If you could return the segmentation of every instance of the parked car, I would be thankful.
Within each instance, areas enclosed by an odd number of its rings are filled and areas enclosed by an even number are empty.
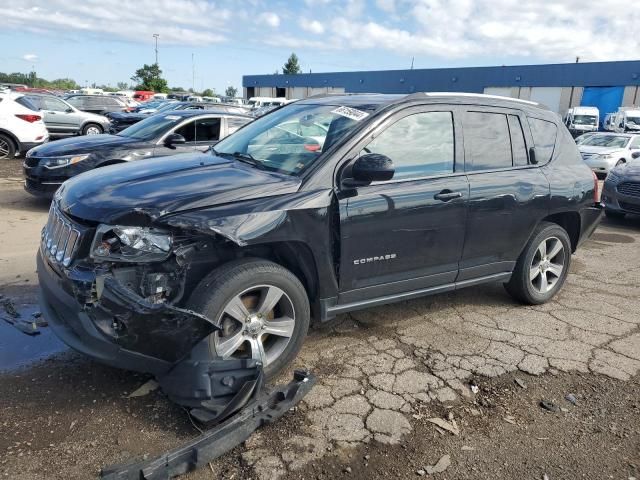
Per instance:
[[[586,132],[597,132],[599,128],[599,110],[595,107],[573,107],[568,110],[565,116],[564,121],[569,131],[574,137],[582,134]]]
[[[283,105],[287,103],[286,98],[280,97],[250,97],[247,104],[253,109],[264,107],[278,107]]]
[[[151,91],[135,91],[134,96],[133,94],[133,99],[140,103],[141,103],[145,102],[154,98],[155,92]]]
[[[508,293],[527,305],[547,302],[561,289],[569,271],[571,255],[595,229],[602,215],[595,176],[581,160],[575,143],[557,115],[532,102],[475,95],[422,93],[409,95],[348,95],[302,100],[261,117],[215,145],[209,153],[195,153],[114,166],[85,173],[66,182],[56,194],[37,260],[42,313],[61,340],[104,363],[160,375],[178,367],[181,361],[260,360],[269,376],[281,371],[299,351],[312,318],[322,322],[342,313],[488,282],[505,282]],[[281,126],[294,121],[329,125],[322,149],[304,147],[318,142],[284,134]],[[157,115],[131,128],[159,123],[164,116]],[[146,312],[152,312],[154,327],[146,323]]]
[[[580,145],[590,138],[594,135],[595,135],[599,132],[589,132],[581,135],[575,138],[576,145]]]
[[[620,164],[615,167],[610,171],[605,180],[602,195],[602,201],[605,206],[605,212],[608,217],[617,218],[621,218],[628,214],[640,215],[640,151],[632,153],[633,158],[631,161]]]
[[[615,131],[615,125],[616,113],[607,113],[605,116],[603,123],[603,129],[606,131]]]
[[[22,93],[4,92],[0,94],[0,160],[13,158],[18,154],[24,154],[30,149],[48,141],[49,135],[41,114],[36,107]]]
[[[47,148],[37,148],[30,151],[24,162],[25,190],[36,196],[51,197],[60,185],[66,180],[83,172],[108,165],[153,157],[164,156],[183,152],[204,151],[252,119],[246,116],[240,116],[221,111],[179,111],[152,116],[124,130],[117,135],[104,135],[63,139],[46,145]]]
[[[614,167],[620,163],[624,163],[632,159],[632,153],[640,149],[640,135],[625,134],[619,133],[598,133],[589,137],[578,145],[579,150],[585,163],[597,174],[605,175]]]
[[[107,117],[79,110],[64,100],[55,96],[35,93],[28,93],[24,95],[30,100],[32,104],[39,108],[44,118],[45,124],[50,135],[62,136],[75,135],[91,135],[104,133],[108,130],[110,123]]]
[[[152,115],[173,111],[186,110],[208,110],[212,109],[218,111],[225,111],[230,113],[247,114],[248,110],[234,105],[230,106],[219,104],[209,104],[202,102],[176,102],[170,101],[166,102],[155,111],[138,113],[129,113],[115,112],[106,115],[110,119],[109,133],[115,134],[144,119]]]
[[[124,111],[128,108],[127,104],[121,99],[119,97],[106,95],[72,95],[66,97],[65,100],[70,104],[79,110],[102,115],[109,112]]]

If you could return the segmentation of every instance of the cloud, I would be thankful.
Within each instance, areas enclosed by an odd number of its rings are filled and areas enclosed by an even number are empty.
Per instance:
[[[28,62],[34,62],[38,60],[38,55],[31,53],[23,55],[22,59]]]
[[[71,3],[65,0],[24,0],[10,8],[3,9],[3,30],[16,29],[39,33],[70,34],[77,34],[131,41],[151,43],[153,33],[160,33],[160,43],[165,44],[194,45],[206,45],[220,42],[226,40],[228,22],[232,15],[230,10],[204,0],[183,0],[178,4],[171,0],[139,0],[132,2],[121,0],[85,0],[79,3]]]
[[[621,32],[635,32],[640,22],[640,8],[631,9],[627,0],[610,0],[606,2],[585,2],[581,0],[539,0],[535,2],[523,2],[519,0],[404,0],[400,3],[389,0],[376,0],[378,9],[388,13],[395,7],[394,15],[386,15],[365,7],[362,0],[349,0],[341,10],[327,9],[326,17],[316,16],[326,29],[322,50],[385,50],[403,56],[417,55],[446,60],[530,58],[536,61],[571,61],[578,55],[584,61],[636,59],[640,48],[640,36],[631,34],[621,36]],[[289,34],[281,39],[288,46],[295,46],[296,39]],[[278,38],[270,37],[271,44],[278,45]],[[303,38],[300,45],[306,45]]]
[[[325,29],[322,23],[316,20],[310,21],[303,17],[300,21],[300,27],[304,30],[316,34],[320,34],[324,33]]]
[[[280,26],[280,17],[276,13],[272,12],[262,12],[258,17],[258,23],[266,25],[273,28],[276,28]]]

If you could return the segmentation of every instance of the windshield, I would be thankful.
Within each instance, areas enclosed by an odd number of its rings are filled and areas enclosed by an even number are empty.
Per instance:
[[[573,121],[574,125],[596,125],[597,121],[597,117],[596,116],[588,115],[576,115],[573,117]]]
[[[179,104],[176,102],[169,102],[164,105],[160,106],[155,113],[159,113],[171,110],[174,110]]]
[[[581,144],[584,146],[594,146],[605,147],[624,148],[629,143],[630,137],[615,135],[595,135],[590,137]]]
[[[136,123],[129,127],[121,131],[118,135],[121,136],[150,141],[162,135],[173,126],[177,124],[185,118],[178,115],[158,115],[156,114]]]
[[[579,145],[583,144],[590,138],[595,135],[592,133],[588,134],[584,134],[580,136],[575,139],[576,144]]]
[[[291,104],[260,118],[215,145],[215,154],[232,156],[240,160],[254,163],[257,167],[292,175],[298,175],[312,164],[327,150],[355,128],[357,124],[368,116],[371,112],[355,108],[336,105]]]

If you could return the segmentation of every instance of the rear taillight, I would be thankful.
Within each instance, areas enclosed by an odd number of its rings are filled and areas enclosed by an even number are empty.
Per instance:
[[[595,172],[592,171],[593,178],[594,182],[594,188],[593,199],[594,203],[598,203],[600,200],[599,183],[598,178]]]
[[[36,122],[41,120],[42,117],[38,115],[30,114],[16,114],[15,116],[21,119],[30,123]]]
[[[318,144],[305,144],[304,147],[305,150],[312,152],[316,152],[320,150],[321,148],[322,147]]]

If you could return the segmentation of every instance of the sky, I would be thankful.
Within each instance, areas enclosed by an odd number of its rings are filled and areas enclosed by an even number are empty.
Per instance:
[[[241,88],[242,75],[272,73],[281,68],[292,51],[297,54],[304,72],[376,70],[409,68],[414,57],[414,68],[421,68],[574,62],[577,55],[583,61],[636,60],[640,58],[640,8],[635,0],[293,0],[286,1],[250,0],[84,0],[80,2],[68,0],[0,0],[0,72],[29,72],[33,67],[39,76],[48,79],[70,77],[82,85],[95,83],[115,86],[117,82],[129,82],[137,67],[155,62],[153,34],[158,34],[159,64],[171,87],[215,88],[219,94],[229,85]]]

